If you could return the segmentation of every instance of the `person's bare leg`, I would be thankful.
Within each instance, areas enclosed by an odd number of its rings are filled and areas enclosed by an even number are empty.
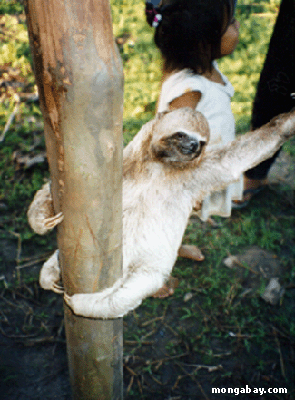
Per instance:
[[[197,261],[203,261],[205,257],[204,256],[201,251],[197,246],[193,245],[183,245],[179,248],[178,252],[178,256],[181,257],[191,259]]]
[[[243,205],[247,205],[252,198],[256,194],[267,185],[268,181],[267,179],[251,179],[244,175],[244,187],[243,196],[242,200],[233,200],[233,203],[238,206],[237,209],[239,206],[243,207]]]

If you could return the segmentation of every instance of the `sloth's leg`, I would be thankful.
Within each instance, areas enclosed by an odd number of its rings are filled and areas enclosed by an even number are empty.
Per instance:
[[[133,274],[129,274],[125,279],[119,279],[112,288],[107,289],[97,293],[83,294],[76,294],[72,296],[64,295],[65,302],[66,302],[76,315],[93,318],[116,318],[121,317],[141,304],[142,300],[161,288],[164,282],[164,278],[160,271],[149,271],[147,267],[143,272],[139,267]]]
[[[39,281],[40,285],[43,289],[50,290],[54,291],[56,293],[61,294],[64,292],[62,286],[58,285],[61,279],[61,272],[60,270],[58,256],[59,252],[57,249],[53,254],[43,265],[40,272]]]

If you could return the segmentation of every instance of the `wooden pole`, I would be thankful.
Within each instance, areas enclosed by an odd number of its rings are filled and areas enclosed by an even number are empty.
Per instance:
[[[123,77],[121,61],[113,39],[109,0],[45,0],[26,0],[25,5],[29,35],[44,122],[44,131],[51,177],[55,212],[64,212],[64,220],[58,228],[58,246],[60,250],[60,261],[63,271],[63,282],[67,294],[96,292],[110,286],[121,276],[122,240],[122,135]],[[65,306],[65,323],[70,374],[74,400],[87,400],[122,399],[122,319],[104,321],[77,317]]]

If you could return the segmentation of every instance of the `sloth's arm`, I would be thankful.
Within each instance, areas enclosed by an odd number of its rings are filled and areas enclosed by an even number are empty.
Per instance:
[[[40,285],[43,289],[50,290],[54,291],[55,293],[62,294],[63,292],[63,287],[58,284],[61,280],[61,274],[58,256],[60,251],[56,250],[53,254],[43,265],[40,272],[39,281]]]
[[[48,182],[43,185],[41,189],[37,191],[34,197],[33,201],[29,207],[27,214],[29,224],[33,230],[37,233],[41,235],[45,234],[51,230],[58,224],[62,221],[64,217],[62,213],[54,214],[53,202],[51,193],[50,188],[50,183]]]
[[[164,282],[164,278],[161,270],[157,271],[153,270],[148,272],[139,267],[133,274],[131,274],[124,279],[120,279],[115,283],[113,287],[106,289],[101,292],[82,294],[75,294],[72,296],[64,295],[65,302],[66,302],[76,315],[93,318],[116,318],[121,317],[141,304],[143,299],[153,294],[163,286]]]
[[[288,139],[295,135],[295,110],[293,112],[282,114],[274,118],[269,123],[254,131],[240,136],[228,145],[218,150],[207,153],[195,171],[193,180],[195,185],[194,189],[199,195],[199,200],[212,191],[220,190],[238,179],[243,172],[257,165],[266,159],[271,157]]]
[[[129,274],[126,278],[117,280],[113,286],[100,292],[83,294],[75,294],[71,296],[64,294],[65,301],[75,314],[86,317],[97,318],[117,318],[126,314],[141,304],[142,300],[158,291],[163,286],[165,279],[161,270],[153,270],[137,268],[133,274]],[[64,293],[63,287],[59,285],[61,274],[58,257],[58,250],[56,250],[52,256],[45,262],[41,270],[39,280],[41,287],[48,290],[52,290],[59,294]]]

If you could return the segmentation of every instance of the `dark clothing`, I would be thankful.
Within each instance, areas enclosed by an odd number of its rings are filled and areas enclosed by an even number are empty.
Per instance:
[[[282,0],[279,12],[271,39],[267,56],[261,73],[253,106],[251,123],[253,131],[269,121],[278,114],[290,111],[295,105],[295,6],[295,0]],[[244,174],[251,179],[265,179],[272,164],[279,153],[279,150],[273,157],[263,162],[254,168]]]

